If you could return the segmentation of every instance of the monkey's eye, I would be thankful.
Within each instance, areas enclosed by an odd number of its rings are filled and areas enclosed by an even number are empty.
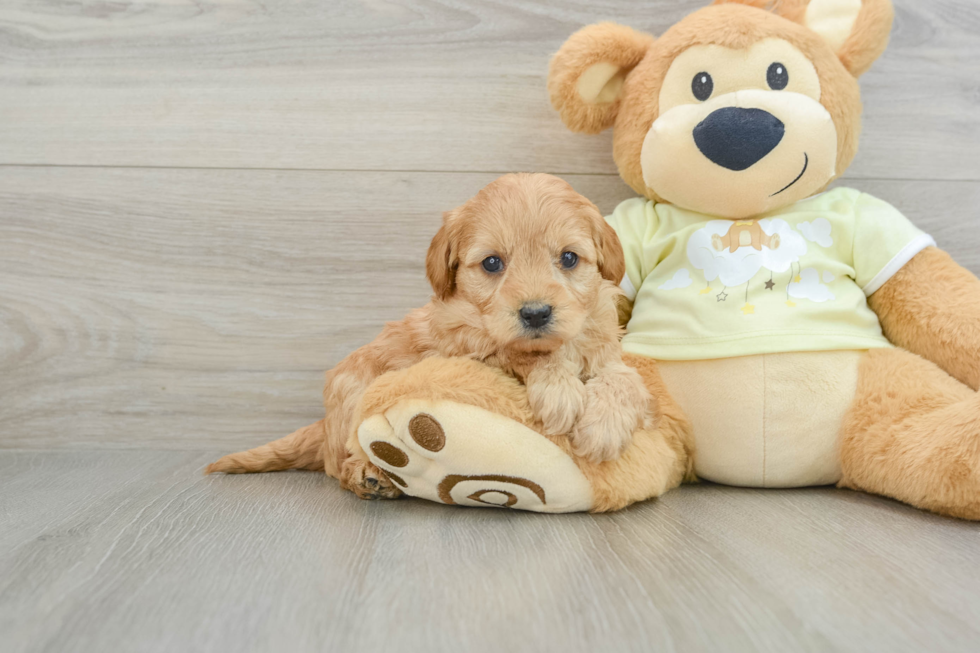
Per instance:
[[[499,273],[503,268],[503,262],[498,256],[489,256],[482,261],[482,268],[489,273]]]
[[[564,269],[569,270],[575,268],[579,260],[578,255],[573,252],[569,251],[564,251],[561,256],[561,264]]]
[[[710,74],[706,72],[699,72],[694,78],[692,82],[692,91],[696,99],[703,102],[710,98],[713,91],[713,80]]]
[[[771,64],[767,72],[767,82],[770,88],[777,91],[785,89],[789,82],[789,77],[787,69],[783,64],[777,62]]]

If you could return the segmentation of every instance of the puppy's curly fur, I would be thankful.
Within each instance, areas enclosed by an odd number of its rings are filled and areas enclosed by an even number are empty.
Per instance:
[[[626,269],[618,237],[594,205],[557,177],[541,174],[512,174],[492,182],[468,202],[444,215],[444,222],[430,245],[426,260],[427,276],[435,292],[431,303],[388,325],[374,341],[352,353],[327,373],[324,392],[325,418],[284,438],[255,449],[226,456],[209,466],[207,472],[242,473],[296,468],[324,470],[362,498],[393,498],[401,492],[370,462],[356,439],[360,401],[368,386],[385,372],[406,368],[429,356],[470,357],[503,369],[524,382],[541,431],[548,435],[569,434],[574,452],[593,461],[615,458],[628,446],[633,431],[651,422],[653,410],[649,393],[637,372],[623,363],[619,344],[618,283]]]

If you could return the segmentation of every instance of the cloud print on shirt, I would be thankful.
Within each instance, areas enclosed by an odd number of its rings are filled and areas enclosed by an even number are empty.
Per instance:
[[[690,286],[693,282],[689,272],[686,268],[684,268],[677,271],[670,280],[669,280],[657,288],[661,290],[669,290],[686,288]]]
[[[818,218],[811,222],[800,222],[797,227],[807,240],[823,247],[828,248],[832,246],[834,241],[831,235],[831,224],[826,218]]]
[[[809,300],[820,303],[835,299],[835,295],[830,291],[828,287],[821,282],[821,275],[815,268],[805,268],[800,273],[800,281],[790,283],[788,287],[788,293],[791,297]]]
[[[713,220],[692,234],[687,244],[687,256],[695,268],[703,271],[706,281],[710,282],[719,279],[727,288],[744,284],[754,277],[762,268],[778,273],[785,272],[807,252],[807,243],[801,235],[782,219],[763,219],[757,222],[767,236],[779,235],[780,243],[777,249],[762,247],[761,251],[749,246],[740,246],[733,253],[727,248],[716,250],[711,243],[714,235],[725,236],[735,223],[728,220]]]

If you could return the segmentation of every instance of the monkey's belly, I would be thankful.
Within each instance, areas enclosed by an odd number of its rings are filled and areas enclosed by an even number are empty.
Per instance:
[[[843,418],[855,395],[859,363],[864,351],[837,351],[770,354],[703,361],[659,361],[660,371],[669,390],[692,422],[696,447],[695,469],[700,478],[724,484],[755,487],[794,487],[833,484],[841,478],[838,438]]]

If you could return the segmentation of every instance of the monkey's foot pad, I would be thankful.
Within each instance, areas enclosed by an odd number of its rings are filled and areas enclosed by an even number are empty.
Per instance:
[[[406,399],[385,412],[365,419],[358,429],[359,442],[370,458],[405,494],[450,505],[509,508],[550,513],[586,511],[592,506],[592,490],[588,481],[571,458],[547,438],[517,422],[474,406],[452,402]]]

